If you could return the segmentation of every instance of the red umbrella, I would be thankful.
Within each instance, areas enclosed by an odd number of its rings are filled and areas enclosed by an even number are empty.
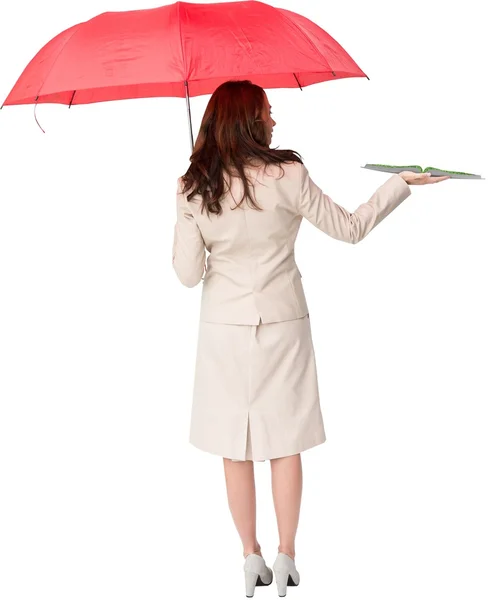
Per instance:
[[[212,93],[225,80],[247,79],[265,88],[303,87],[319,82],[350,77],[367,77],[343,48],[325,31],[307,18],[288,10],[273,7],[257,0],[203,4],[180,2],[151,9],[104,13],[61,32],[39,51],[24,70],[2,106],[38,103],[58,103],[70,106],[122,99],[166,96],[186,98],[192,148],[193,144],[189,97]]]

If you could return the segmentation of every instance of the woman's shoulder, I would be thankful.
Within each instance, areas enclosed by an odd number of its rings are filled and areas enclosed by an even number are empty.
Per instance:
[[[260,171],[262,183],[278,188],[282,188],[286,190],[297,189],[300,178],[300,162],[296,160],[287,160],[279,163],[271,163],[266,165],[265,168]]]
[[[301,160],[290,159],[284,161],[280,163],[279,167],[280,167],[286,176],[297,178],[299,175],[300,169],[305,168]]]
[[[281,163],[283,167],[287,167],[292,169],[295,170],[299,169],[303,164],[304,163],[300,160],[289,159],[291,160],[287,160],[282,163]]]

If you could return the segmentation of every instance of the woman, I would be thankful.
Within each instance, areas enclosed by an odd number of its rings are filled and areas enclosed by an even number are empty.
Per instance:
[[[177,213],[173,246],[173,266],[180,281],[189,288],[203,281],[190,433],[190,442],[199,449],[223,457],[229,507],[243,545],[246,594],[252,598],[256,585],[270,585],[275,572],[279,596],[286,596],[286,586],[299,584],[300,577],[295,565],[295,537],[298,525],[302,487],[302,469],[300,453],[323,443],[326,439],[319,399],[316,367],[307,305],[293,247],[303,217],[330,236],[355,245],[411,194],[409,184],[430,184],[449,178],[404,172],[393,175],[353,214],[337,204],[312,181],[297,151],[269,148],[275,123],[265,91],[249,81],[228,81],[217,88],[208,103],[187,172],[178,180]],[[265,563],[256,534],[256,504],[253,460],[271,462],[273,496],[279,534],[278,555],[271,570]]]

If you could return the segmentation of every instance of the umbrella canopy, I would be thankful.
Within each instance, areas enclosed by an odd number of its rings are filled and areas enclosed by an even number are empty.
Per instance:
[[[203,4],[179,2],[151,9],[104,13],[61,32],[43,47],[25,68],[2,106],[38,103],[55,103],[75,105],[124,99],[166,96],[181,97],[189,97],[212,93],[225,80],[246,78],[265,88],[279,88],[302,87],[328,80],[352,77],[367,77],[345,50],[325,31],[307,18],[288,10],[273,7],[257,0]]]

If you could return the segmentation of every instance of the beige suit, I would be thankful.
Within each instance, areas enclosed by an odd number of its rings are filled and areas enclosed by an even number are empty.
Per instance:
[[[303,164],[295,162],[282,165],[286,174],[280,179],[277,167],[270,166],[266,175],[262,171],[248,170],[256,177],[255,197],[264,210],[260,212],[251,208],[246,203],[234,210],[226,210],[221,216],[201,214],[199,196],[188,202],[181,192],[179,179],[177,194],[177,213],[173,249],[173,265],[179,279],[185,285],[191,287],[203,281],[200,319],[209,322],[252,325],[294,319],[309,314],[299,270],[296,264],[294,247],[299,228],[303,217],[332,238],[354,244],[365,238],[375,226],[406,199],[411,192],[407,183],[398,175],[393,175],[379,187],[367,202],[361,205],[352,213],[336,203],[315,184]],[[234,206],[234,198],[241,199],[241,180],[234,179],[231,192],[225,200],[225,206]],[[204,278],[206,247],[209,254]]]
[[[173,245],[173,266],[178,277],[185,286],[192,287],[203,281],[190,432],[190,443],[205,451],[236,460],[266,460],[298,453],[323,443],[326,438],[320,405],[316,366],[308,309],[294,250],[297,234],[303,217],[331,237],[355,245],[411,194],[410,186],[398,175],[393,175],[377,189],[368,201],[351,212],[336,203],[313,182],[304,164],[293,162],[283,164],[284,174],[275,166],[269,166],[266,171],[250,167],[247,172],[255,182],[254,193],[257,203],[265,210],[257,211],[246,202],[234,210],[229,210],[242,198],[241,179],[235,178],[231,183],[231,191],[223,199],[223,215],[209,215],[200,211],[200,197],[194,197],[189,203],[181,190],[181,179],[178,180],[176,221]]]

